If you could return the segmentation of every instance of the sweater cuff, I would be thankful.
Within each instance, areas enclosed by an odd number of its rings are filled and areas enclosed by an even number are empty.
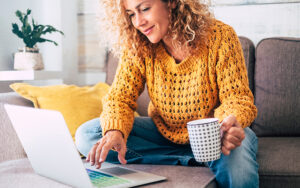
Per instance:
[[[227,111],[227,113],[215,113],[215,118],[218,118],[220,122],[224,120],[224,119],[230,115],[234,115],[235,116],[237,120],[240,124],[242,128],[246,128],[246,127],[250,126],[253,120],[252,120],[253,118],[251,114],[249,114],[249,117],[248,117],[241,113],[239,113],[235,111]]]
[[[109,131],[113,130],[117,130],[121,132],[123,136],[125,143],[127,143],[128,135],[129,137],[130,129],[125,125],[128,124],[120,119],[109,119],[107,120],[100,118],[101,123],[102,133],[103,136]]]

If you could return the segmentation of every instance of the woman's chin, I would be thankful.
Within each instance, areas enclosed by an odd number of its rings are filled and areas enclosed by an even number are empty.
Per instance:
[[[156,39],[150,38],[148,36],[148,40],[153,44],[155,44],[161,41],[161,39],[154,38]]]

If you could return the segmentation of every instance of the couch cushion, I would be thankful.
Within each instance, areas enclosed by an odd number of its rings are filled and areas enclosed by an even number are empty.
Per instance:
[[[75,141],[75,133],[78,127],[85,122],[92,119],[99,117],[102,111],[102,97],[109,91],[109,86],[105,83],[100,82],[95,85],[91,86],[79,87],[75,85],[62,85],[40,86],[35,86],[24,83],[15,83],[9,86],[24,98],[31,100],[36,108],[55,110],[61,112],[65,120],[72,137]]]
[[[166,181],[159,183],[151,184],[146,186],[142,186],[142,187],[149,188],[164,188],[168,187],[173,188],[189,188],[212,187],[217,187],[214,174],[211,172],[209,168],[205,167],[192,167],[182,166],[160,165],[151,165],[131,164],[127,164],[126,167],[137,170],[139,170],[152,173],[166,177],[167,177],[167,181]]]
[[[164,187],[180,188],[184,187],[193,188],[209,187],[211,188],[216,187],[216,183],[214,180],[214,175],[208,168],[204,167],[195,167],[173,166],[151,165],[126,165],[126,167],[137,170],[148,172],[167,177],[168,181],[159,182],[142,186],[139,187],[152,188],[166,188]],[[21,159],[19,160],[7,161],[0,164],[0,187],[23,187],[27,188],[36,187],[58,187],[65,188],[70,187],[41,176],[35,174],[28,160],[29,159]]]
[[[262,40],[257,46],[256,53],[255,78],[255,103],[258,109],[258,115],[252,127],[258,136],[293,136],[300,135],[300,102],[299,98],[300,88],[300,38],[270,38]]]
[[[26,155],[14,129],[13,128],[5,110],[3,104],[8,103],[8,104],[12,104],[24,106],[28,106],[32,107],[33,105],[30,101],[21,97],[17,94],[13,92],[9,92],[11,93],[0,93],[0,146],[0,162],[8,160],[22,158],[26,157]]]
[[[281,187],[298,187],[295,185],[300,185],[300,137],[259,137],[258,144],[258,151],[257,158],[259,165],[260,187],[268,187],[272,188]]]

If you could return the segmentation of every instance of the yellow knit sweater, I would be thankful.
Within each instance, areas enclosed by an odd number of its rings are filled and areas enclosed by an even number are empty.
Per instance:
[[[209,37],[209,44],[206,49],[199,50],[199,54],[188,57],[178,64],[175,61],[166,51],[162,44],[158,47],[154,57],[148,57],[143,61],[137,61],[135,57],[131,57],[124,53],[118,67],[115,79],[109,92],[103,100],[104,109],[100,117],[102,129],[104,134],[109,130],[120,130],[123,134],[126,141],[132,128],[134,117],[134,111],[137,107],[136,101],[143,90],[146,83],[151,101],[148,108],[148,114],[152,118],[160,133],[166,138],[175,143],[182,144],[186,144],[189,142],[187,129],[186,125],[188,121],[211,117],[216,117],[221,121],[226,117],[231,114],[235,115],[239,123],[244,127],[249,126],[256,116],[257,112],[255,105],[253,103],[253,96],[248,86],[248,78],[242,50],[238,37],[231,27],[217,20]]]

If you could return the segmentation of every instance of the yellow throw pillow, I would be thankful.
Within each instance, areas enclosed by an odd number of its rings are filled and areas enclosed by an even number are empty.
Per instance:
[[[102,110],[102,97],[107,93],[109,89],[109,85],[105,83],[99,83],[93,86],[80,87],[73,85],[64,85],[48,86],[38,87],[23,83],[16,83],[10,85],[11,88],[23,97],[33,102],[34,106],[37,108],[47,109],[60,111],[63,115],[73,139],[74,140],[76,129],[83,123],[94,118],[99,117]]]

